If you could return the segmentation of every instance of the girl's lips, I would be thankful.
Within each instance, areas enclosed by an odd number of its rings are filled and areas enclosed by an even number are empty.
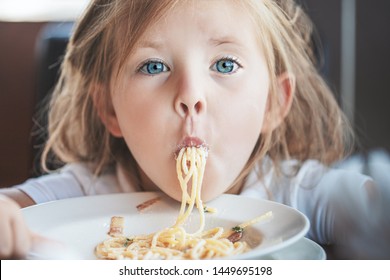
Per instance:
[[[197,137],[185,137],[182,142],[178,145],[176,150],[175,151],[175,155],[177,156],[182,148],[189,147],[203,147],[207,149],[208,151],[208,147],[205,141],[204,141]]]

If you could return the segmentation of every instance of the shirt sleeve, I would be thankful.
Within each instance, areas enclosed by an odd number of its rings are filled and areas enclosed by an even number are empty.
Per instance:
[[[337,169],[329,169],[325,168],[321,171],[322,175],[318,177],[318,167],[313,166],[304,171],[304,176],[296,183],[296,196],[293,200],[296,208],[302,212],[309,218],[311,225],[308,237],[321,244],[332,245],[336,258],[359,259],[376,259],[389,257],[389,251],[390,241],[384,228],[389,226],[389,220],[384,210],[383,189],[373,179],[354,170],[342,169],[342,165]]]
[[[282,172],[278,173],[273,169],[266,168],[267,174],[260,180],[254,171],[250,174],[241,194],[248,196],[272,200],[276,202],[291,206],[306,215],[310,222],[310,228],[307,237],[322,245],[329,245],[332,249],[333,257],[344,259],[390,259],[390,156],[380,151],[369,155],[367,162],[363,161],[361,156],[353,157],[330,168],[314,160],[309,160],[300,165],[295,160],[287,161],[282,164]]]
[[[72,172],[66,170],[54,174],[44,175],[38,178],[30,179],[20,185],[14,187],[22,191],[28,195],[37,204],[61,199],[83,196],[85,194],[81,185]]]
[[[94,175],[89,165],[81,163],[73,163],[65,166],[57,172],[51,174],[28,180],[24,183],[15,187],[30,196],[37,204],[40,203],[68,198],[93,195],[116,193],[123,192],[123,190],[118,182],[118,180],[115,172],[116,168],[109,169],[98,176]]]

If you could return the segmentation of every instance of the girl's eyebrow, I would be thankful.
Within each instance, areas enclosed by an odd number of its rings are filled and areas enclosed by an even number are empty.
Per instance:
[[[240,48],[245,48],[245,46],[244,42],[236,37],[228,35],[226,36],[217,36],[211,37],[208,41],[209,46],[216,47],[223,45],[229,45],[227,44],[233,45]],[[149,40],[149,39],[139,41],[136,46],[136,49],[140,50],[141,49],[153,49],[158,51],[164,49],[164,44],[163,40],[161,40],[153,38],[154,39]]]
[[[237,38],[232,36],[227,35],[229,36],[223,36],[211,37],[209,40],[209,44],[213,46],[217,46],[225,44],[231,44],[242,45],[241,41]]]
[[[138,41],[137,48],[146,48],[157,49],[157,50],[162,48],[163,47],[163,43],[161,41],[155,40],[143,40],[139,42]]]

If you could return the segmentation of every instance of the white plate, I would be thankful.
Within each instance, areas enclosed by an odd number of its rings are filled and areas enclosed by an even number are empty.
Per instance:
[[[285,248],[281,249],[277,251],[264,256],[260,257],[261,259],[274,260],[326,260],[326,254],[323,248],[312,240],[306,238],[302,238],[302,239]]]
[[[94,249],[97,244],[106,239],[111,217],[116,216],[125,216],[125,225],[124,234],[133,235],[151,233],[173,225],[178,215],[180,204],[160,193],[145,192],[139,193],[102,195],[67,199],[37,205],[21,210],[30,228],[37,233],[61,242],[71,251],[77,253],[72,255],[72,259],[95,259]],[[206,214],[206,229],[221,226],[228,229],[270,211],[274,214],[272,219],[253,225],[245,231],[245,239],[253,249],[246,253],[235,257],[241,259],[256,259],[269,255],[289,246],[302,239],[310,227],[308,220],[303,214],[292,208],[278,203],[241,196],[225,194],[206,204],[217,209],[217,213],[211,214]],[[195,231],[199,226],[199,217],[197,211],[193,211],[186,226],[187,232]],[[139,204],[155,197],[162,197],[159,201],[140,212],[135,208]],[[51,252],[50,256],[30,254],[30,258],[56,258],[56,252]],[[59,259],[62,252],[58,252]]]

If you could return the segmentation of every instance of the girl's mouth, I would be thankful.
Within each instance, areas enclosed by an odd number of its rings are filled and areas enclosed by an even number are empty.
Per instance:
[[[177,157],[179,153],[182,148],[191,147],[195,147],[199,148],[201,147],[206,149],[207,150],[209,149],[207,143],[206,145],[205,141],[197,137],[190,137],[188,136],[184,138],[180,144],[178,144],[174,153],[176,157]]]

